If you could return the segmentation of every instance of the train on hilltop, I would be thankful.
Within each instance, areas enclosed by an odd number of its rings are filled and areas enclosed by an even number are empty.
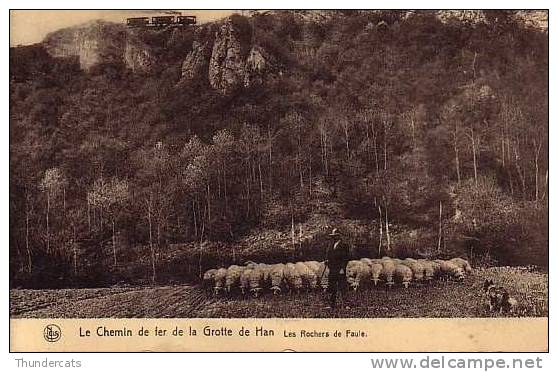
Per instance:
[[[185,26],[194,25],[198,22],[196,16],[185,16],[181,15],[179,16],[155,16],[150,18],[148,17],[139,17],[127,18],[126,22],[128,27],[170,27],[168,26],[177,27],[181,27]]]

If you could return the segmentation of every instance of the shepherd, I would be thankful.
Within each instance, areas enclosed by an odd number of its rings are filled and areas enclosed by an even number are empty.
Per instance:
[[[343,237],[340,231],[335,227],[329,235],[333,240],[333,247],[327,250],[325,263],[329,269],[328,282],[328,287],[329,305],[332,309],[336,307],[337,299],[337,292],[340,290],[344,292],[347,286],[346,277],[346,267],[350,257],[348,246],[343,241]]]

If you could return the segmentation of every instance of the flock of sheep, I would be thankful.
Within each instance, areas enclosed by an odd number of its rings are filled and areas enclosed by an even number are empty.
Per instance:
[[[308,291],[318,289],[327,290],[329,270],[324,262],[309,261],[281,264],[272,264],[256,263],[249,261],[244,266],[232,265],[227,268],[210,269],[204,273],[203,283],[206,288],[212,288],[215,295],[225,292],[229,294],[238,289],[243,294],[251,293],[254,297],[258,297],[265,289],[277,294],[285,289],[291,292],[299,292],[304,289]],[[378,285],[381,280],[388,289],[396,284],[401,285],[407,288],[411,282],[429,282],[434,279],[462,281],[472,270],[468,261],[461,258],[456,258],[448,260],[403,259],[384,257],[380,259],[363,258],[359,260],[352,260],[348,262],[346,269],[347,285],[355,291],[364,286]]]

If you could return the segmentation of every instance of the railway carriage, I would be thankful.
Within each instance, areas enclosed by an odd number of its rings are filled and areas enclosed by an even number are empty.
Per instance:
[[[127,18],[126,23],[128,27],[170,27],[182,27],[197,24],[197,20],[196,16],[185,16],[182,15],[178,16],[154,16],[149,19],[149,17],[137,17]]]
[[[147,17],[134,17],[132,18],[127,18],[127,25],[130,27],[138,27],[147,26],[149,23],[149,18]]]

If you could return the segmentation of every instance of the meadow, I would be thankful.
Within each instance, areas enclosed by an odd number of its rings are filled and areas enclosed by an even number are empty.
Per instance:
[[[101,317],[130,318],[354,318],[426,318],[515,317],[548,317],[548,274],[521,267],[492,267],[475,269],[462,283],[435,281],[429,286],[414,283],[409,289],[397,287],[387,292],[383,285],[346,293],[336,309],[328,309],[325,294],[317,292],[294,294],[285,293],[275,296],[267,292],[260,298],[245,297],[238,294],[227,296],[214,296],[197,285],[133,286],[87,289],[54,289],[44,290],[10,289],[10,317],[15,318],[97,318]],[[487,278],[506,288],[519,304],[514,314],[491,313],[488,309],[482,287]]]

